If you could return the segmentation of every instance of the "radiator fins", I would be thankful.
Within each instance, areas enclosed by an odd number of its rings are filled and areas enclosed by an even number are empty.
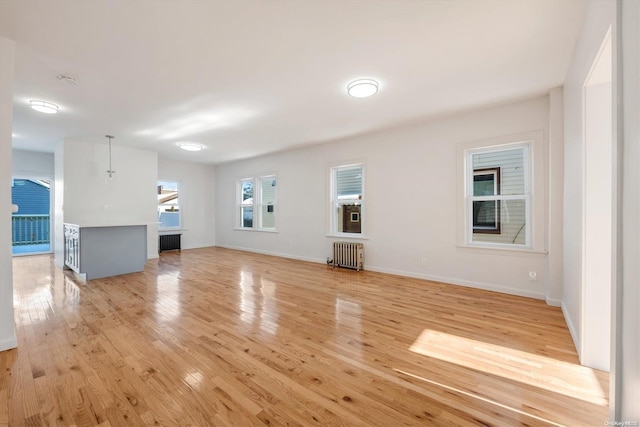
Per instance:
[[[169,235],[159,235],[159,252],[167,251],[172,250],[181,250],[181,234],[173,234]]]
[[[358,271],[363,270],[364,254],[364,248],[362,243],[338,242],[334,242],[333,247],[333,259],[327,259],[327,264],[333,267],[340,267],[354,269]]]

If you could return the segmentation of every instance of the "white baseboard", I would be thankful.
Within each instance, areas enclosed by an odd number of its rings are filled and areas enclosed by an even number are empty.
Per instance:
[[[0,351],[4,351],[18,347],[17,346],[17,341],[15,337],[12,338],[7,340],[0,341]]]
[[[266,255],[274,256],[291,259],[315,263],[326,264],[326,259],[319,259],[299,256],[283,253],[274,252],[251,248],[237,247],[239,246],[222,245],[218,244],[216,247],[242,251],[256,253]]]
[[[545,300],[545,294],[540,292],[528,291],[515,288],[504,287],[493,284],[464,280],[453,278],[429,275],[391,269],[381,268],[373,266],[365,265],[365,270],[369,271],[427,280],[449,284],[469,287],[531,298]],[[242,247],[218,244],[217,247],[250,252],[316,263],[325,264],[327,259],[320,259],[305,257],[301,257],[293,255]]]
[[[439,276],[389,269],[368,266],[364,266],[366,270],[402,276],[427,280],[449,284],[474,288],[485,290],[538,299],[545,299],[544,294],[539,292],[524,290],[515,288],[505,287],[493,284]]]
[[[549,298],[545,298],[547,305],[555,307],[562,307],[562,300]]]

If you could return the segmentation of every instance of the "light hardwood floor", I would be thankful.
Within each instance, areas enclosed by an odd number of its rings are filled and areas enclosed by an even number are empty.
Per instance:
[[[608,374],[580,366],[560,310],[536,300],[414,279],[369,272],[332,269],[327,266],[216,248],[163,253],[159,260],[149,261],[144,272],[80,283],[72,275],[54,267],[50,255],[14,258],[15,315],[19,349],[0,353],[0,425],[76,425],[80,426],[207,425],[399,426],[404,425],[533,425],[602,426],[608,417]]]

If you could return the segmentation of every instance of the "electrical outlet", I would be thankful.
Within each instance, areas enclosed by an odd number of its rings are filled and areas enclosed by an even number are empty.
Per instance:
[[[529,274],[529,281],[537,281],[537,272],[534,271],[530,271]]]
[[[427,259],[426,257],[422,257],[420,260],[420,265],[423,266],[427,266]]]

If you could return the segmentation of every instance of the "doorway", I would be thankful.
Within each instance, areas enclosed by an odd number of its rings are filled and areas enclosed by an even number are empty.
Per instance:
[[[13,177],[12,182],[12,252],[14,256],[51,253],[51,200],[52,196],[51,187],[51,178],[25,177]]]

